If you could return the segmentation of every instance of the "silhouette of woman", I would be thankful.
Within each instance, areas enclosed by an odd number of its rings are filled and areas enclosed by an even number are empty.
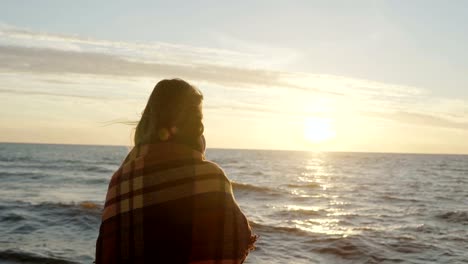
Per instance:
[[[253,248],[256,237],[252,232],[246,217],[241,211],[234,198],[231,184],[222,169],[215,163],[205,160],[204,153],[205,149],[204,128],[202,121],[202,92],[181,79],[161,80],[153,90],[142,116],[136,128],[134,140],[135,145],[129,153],[118,170],[113,175],[109,184],[98,238],[96,244],[96,263],[191,263],[196,264],[225,263],[242,263]]]

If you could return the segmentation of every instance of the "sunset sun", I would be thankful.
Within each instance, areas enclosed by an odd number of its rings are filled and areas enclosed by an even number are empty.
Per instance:
[[[321,143],[331,139],[335,136],[335,132],[333,128],[329,119],[323,118],[309,118],[305,120],[305,128],[304,135],[306,140],[313,143]]]

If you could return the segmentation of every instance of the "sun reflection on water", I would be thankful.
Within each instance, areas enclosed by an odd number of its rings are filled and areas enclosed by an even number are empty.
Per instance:
[[[336,235],[344,237],[357,234],[362,231],[349,227],[343,222],[342,218],[351,214],[346,207],[349,203],[341,198],[339,194],[340,193],[338,180],[333,177],[334,169],[327,160],[323,153],[313,153],[311,158],[304,165],[303,170],[296,179],[297,184],[291,185],[295,187],[290,189],[290,193],[297,197],[307,197],[306,204],[300,203],[286,206],[288,211],[306,210],[317,213],[317,217],[304,219],[298,218],[290,219],[290,224],[303,231],[328,235]]]
[[[295,227],[299,229],[307,232],[323,234],[330,235],[339,235],[345,237],[350,235],[354,235],[359,232],[350,228],[346,228],[339,225],[341,220],[333,218],[319,218],[311,219],[313,218],[306,220],[295,220],[291,221],[295,224]]]
[[[308,206],[292,205],[286,205],[287,210],[296,211],[296,210],[313,211],[318,211],[323,209],[317,206]]]

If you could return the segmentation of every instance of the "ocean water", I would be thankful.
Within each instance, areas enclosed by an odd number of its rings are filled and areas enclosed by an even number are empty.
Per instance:
[[[256,250],[250,254],[246,263],[468,263],[468,156],[346,153],[313,153],[301,152],[209,149],[206,157],[221,165],[232,181],[237,201],[250,220],[255,233],[260,236]],[[0,144],[0,263],[92,263],[100,220],[100,215],[109,179],[129,150],[125,147],[15,144]]]

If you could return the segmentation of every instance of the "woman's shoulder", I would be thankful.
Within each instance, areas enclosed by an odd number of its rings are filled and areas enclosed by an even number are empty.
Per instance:
[[[201,164],[203,166],[211,173],[217,174],[224,179],[228,181],[229,181],[225,172],[223,168],[218,164],[212,161],[208,160],[203,160]]]
[[[212,169],[224,174],[224,170],[222,169],[220,165],[212,161],[208,160],[203,160],[202,163],[203,165],[211,168]]]

